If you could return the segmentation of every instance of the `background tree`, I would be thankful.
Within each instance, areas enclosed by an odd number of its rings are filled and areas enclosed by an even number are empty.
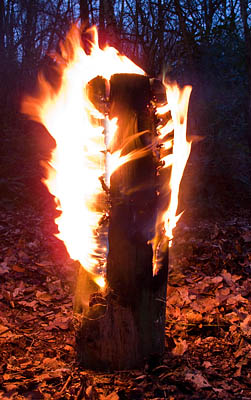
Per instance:
[[[87,25],[88,27],[89,23],[89,7],[88,0],[80,0],[80,16],[81,22]]]
[[[246,0],[240,0],[240,4],[241,16],[243,26],[244,34],[244,38],[246,50],[246,66],[248,78],[248,81],[249,97],[247,114],[248,122],[248,133],[247,131],[248,141],[251,149],[251,40],[250,19],[250,10],[248,6],[248,1]]]

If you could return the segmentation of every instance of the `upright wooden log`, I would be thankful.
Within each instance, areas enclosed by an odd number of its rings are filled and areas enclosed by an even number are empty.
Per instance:
[[[107,279],[108,287],[106,293],[102,295],[97,293],[91,296],[89,309],[83,314],[83,321],[77,336],[79,359],[83,366],[91,369],[116,370],[142,367],[145,363],[153,361],[158,362],[162,357],[164,350],[164,342],[167,274],[168,268],[168,254],[164,257],[162,266],[157,275],[153,276],[152,255],[152,247],[148,243],[153,237],[157,207],[157,161],[152,150],[152,144],[154,140],[154,123],[150,105],[151,97],[150,81],[148,77],[130,74],[119,74],[112,77],[110,83],[110,118],[117,117],[118,121],[117,139],[113,150],[123,147],[123,155],[140,150],[143,156],[122,166],[111,177],[111,210],[109,228],[109,250],[107,266]],[[149,152],[143,152],[146,146]]]

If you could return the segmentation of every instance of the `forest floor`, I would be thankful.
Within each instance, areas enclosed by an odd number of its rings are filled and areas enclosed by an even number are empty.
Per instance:
[[[40,213],[30,206],[4,206],[0,213],[0,399],[61,399],[88,400],[195,399],[251,399],[251,307],[250,303],[251,287],[251,220],[248,211],[229,213],[229,217],[197,220],[181,220],[176,230],[174,243],[170,254],[169,283],[167,293],[166,350],[162,364],[152,370],[148,365],[142,370],[97,373],[81,369],[76,360],[75,331],[78,322],[72,304],[77,271],[75,265],[64,253],[62,245],[52,234],[52,215]]]

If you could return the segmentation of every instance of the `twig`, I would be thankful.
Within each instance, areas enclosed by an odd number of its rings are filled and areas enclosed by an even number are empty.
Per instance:
[[[86,397],[86,389],[90,384],[89,379],[89,375],[86,373],[82,374],[81,373],[80,380],[80,388],[78,392],[75,400],[82,400],[83,398],[87,399],[86,398],[90,399],[89,398],[87,395]]]
[[[72,378],[72,375],[69,375],[66,381],[61,390],[57,393],[56,394],[54,397],[55,400],[61,396],[64,392],[68,386]]]
[[[76,400],[82,400],[84,391],[84,386],[85,382],[81,381],[81,385],[76,397]]]

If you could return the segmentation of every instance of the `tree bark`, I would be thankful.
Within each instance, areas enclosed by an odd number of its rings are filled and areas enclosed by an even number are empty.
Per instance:
[[[0,53],[1,61],[4,55],[4,47],[5,49],[4,42],[4,36],[5,28],[4,30],[5,18],[5,8],[4,1],[2,0],[0,0]]]
[[[143,157],[121,166],[112,176],[111,183],[111,208],[109,230],[109,252],[107,266],[107,278],[108,288],[105,295],[95,294],[91,297],[90,306],[83,316],[83,321],[77,336],[78,349],[80,362],[87,368],[112,370],[142,367],[147,362],[159,362],[164,351],[164,341],[168,260],[167,253],[164,258],[162,267],[156,276],[153,276],[152,255],[152,247],[148,242],[153,236],[157,203],[157,161],[151,151]],[[111,87],[110,96],[110,118],[118,117],[117,147],[127,143],[123,148],[124,155],[133,150],[137,150],[151,144],[154,138],[153,117],[150,106],[151,94],[149,78],[137,75],[121,74],[112,76],[110,83]],[[138,137],[134,134],[142,131],[146,132]],[[133,136],[132,141],[127,139]]]
[[[244,36],[246,49],[246,65],[248,76],[249,99],[248,104],[248,109],[247,113],[248,117],[248,126],[247,139],[250,147],[251,149],[251,31],[248,24],[248,1],[246,0],[240,0],[240,4],[241,14],[244,32]]]
[[[82,24],[85,24],[87,28],[89,25],[89,11],[88,0],[80,0],[80,17]]]
[[[180,0],[174,0],[174,4],[176,13],[178,17],[179,22],[180,32],[184,42],[184,47],[186,51],[186,56],[188,60],[188,63],[190,71],[189,71],[191,76],[193,76],[196,70],[197,73],[196,59],[198,56],[199,50],[195,40],[194,36],[192,36],[187,27],[186,20],[185,15],[184,17],[183,11]]]

